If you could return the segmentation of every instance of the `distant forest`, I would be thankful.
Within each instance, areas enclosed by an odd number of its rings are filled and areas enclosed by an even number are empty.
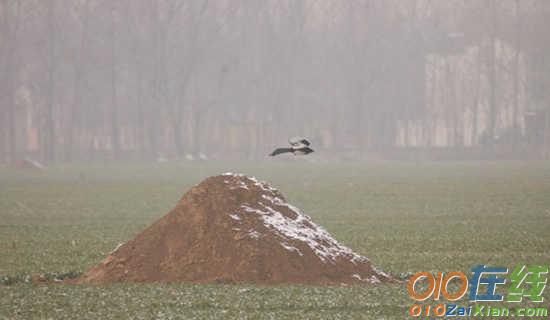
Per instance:
[[[313,141],[318,157],[349,159],[461,159],[550,158],[550,1],[544,0],[91,0],[0,0],[0,162],[7,163],[28,157],[49,164],[64,162],[176,159],[260,159],[290,136],[304,135]]]

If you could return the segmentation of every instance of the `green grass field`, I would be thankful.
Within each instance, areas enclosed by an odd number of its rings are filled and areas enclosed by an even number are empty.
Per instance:
[[[237,318],[260,319],[404,319],[412,302],[404,285],[340,287],[224,285],[197,286],[185,284],[119,284],[107,286],[77,286],[61,284],[38,285],[27,282],[28,276],[36,274],[69,276],[81,273],[98,262],[119,243],[128,240],[168,211],[188,188],[210,175],[228,171],[245,173],[270,182],[282,191],[286,198],[327,229],[338,240],[370,258],[377,267],[397,276],[422,271],[469,271],[474,265],[483,264],[513,268],[517,264],[550,264],[550,163],[507,163],[443,164],[236,164],[229,163],[103,166],[85,167],[72,166],[51,168],[43,172],[0,170],[0,319],[216,319]],[[545,290],[545,302],[538,307],[550,307],[550,290]]]

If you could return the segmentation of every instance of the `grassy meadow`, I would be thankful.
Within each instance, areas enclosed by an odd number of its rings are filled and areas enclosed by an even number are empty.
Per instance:
[[[223,285],[196,286],[187,284],[118,284],[106,286],[78,286],[62,284],[34,284],[29,281],[31,276],[40,274],[49,279],[76,276],[97,263],[118,244],[128,240],[167,212],[188,188],[211,175],[228,171],[245,173],[269,182],[281,190],[287,199],[323,226],[339,241],[370,258],[374,265],[385,271],[401,277],[421,271],[469,271],[474,265],[504,266],[550,264],[550,163],[539,162],[406,164],[398,163],[357,164],[289,163],[243,163],[218,162],[189,164],[64,166],[49,168],[42,172],[0,168],[0,319],[318,319],[404,319],[411,304],[404,285],[390,285],[342,287]],[[546,301],[538,306],[550,307],[550,289],[544,293]]]

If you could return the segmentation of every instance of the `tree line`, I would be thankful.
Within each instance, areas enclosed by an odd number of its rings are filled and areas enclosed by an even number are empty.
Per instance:
[[[47,163],[81,161],[174,158],[258,158],[291,135],[309,136],[319,148],[344,157],[358,158],[415,150],[480,150],[498,156],[503,149],[515,154],[541,158],[550,156],[550,38],[550,2],[543,0],[341,0],[0,0],[0,163],[29,156]]]

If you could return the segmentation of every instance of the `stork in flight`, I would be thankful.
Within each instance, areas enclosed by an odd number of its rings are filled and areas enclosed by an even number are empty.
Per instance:
[[[292,153],[295,155],[306,155],[315,151],[309,147],[311,143],[307,139],[299,137],[294,137],[289,139],[289,144],[292,145],[288,148],[278,148],[273,151],[269,156],[274,156],[285,153]]]

